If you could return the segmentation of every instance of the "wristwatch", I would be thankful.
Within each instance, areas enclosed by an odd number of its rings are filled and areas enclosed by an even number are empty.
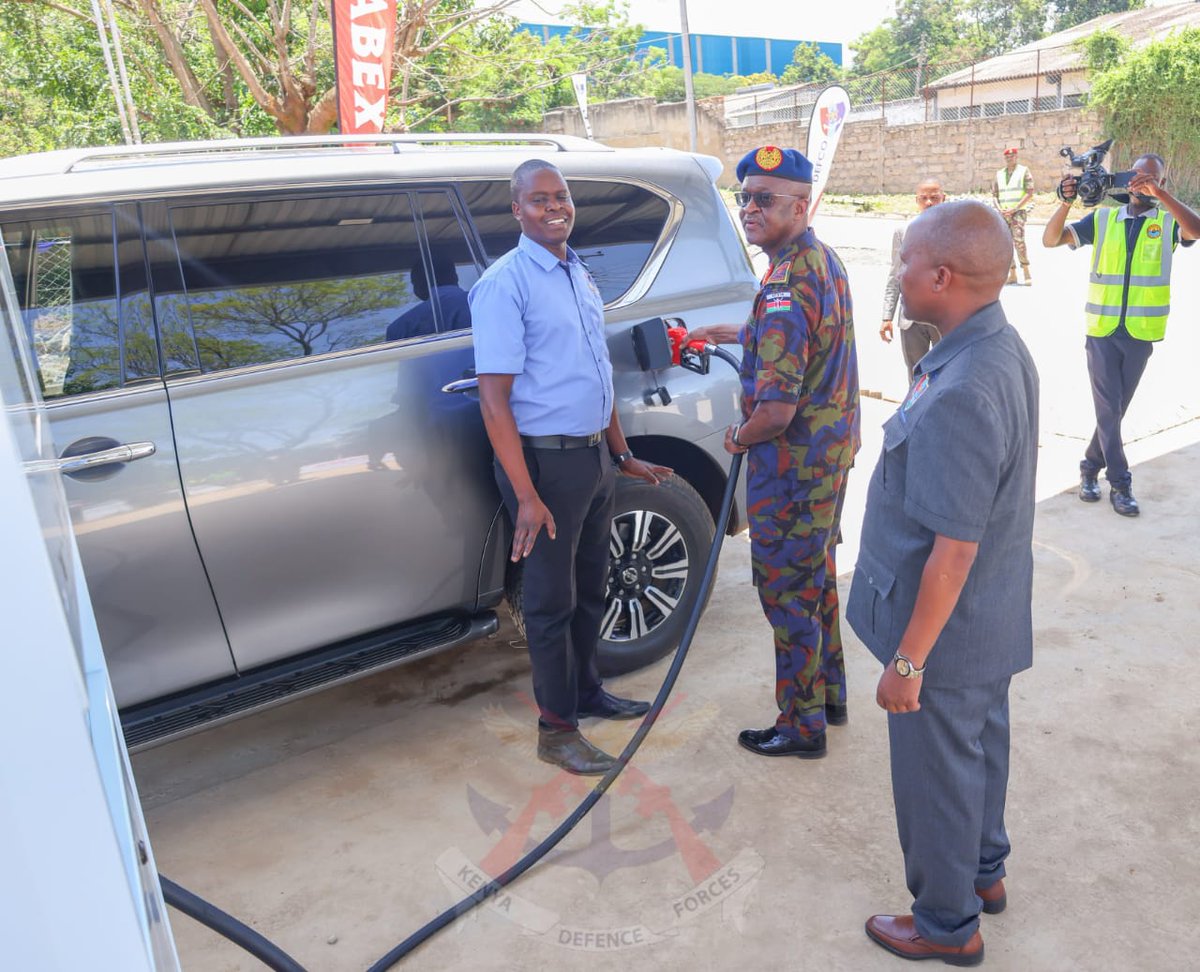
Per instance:
[[[894,654],[893,664],[896,671],[901,677],[912,679],[920,678],[923,674],[926,666],[917,668],[909,658],[898,651]]]
[[[731,434],[731,438],[734,444],[741,448],[749,448],[746,444],[740,441],[739,436],[743,423],[738,423],[733,426]]]
[[[635,457],[632,451],[627,449],[626,451],[612,457],[613,465],[620,466],[625,462]]]

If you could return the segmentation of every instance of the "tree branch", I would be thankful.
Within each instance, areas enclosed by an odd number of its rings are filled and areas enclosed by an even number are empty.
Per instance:
[[[186,103],[203,111],[211,118],[215,118],[216,114],[199,81],[195,75],[183,52],[183,46],[175,31],[168,26],[163,16],[158,0],[140,0],[141,7],[161,44],[169,66],[179,83]]]

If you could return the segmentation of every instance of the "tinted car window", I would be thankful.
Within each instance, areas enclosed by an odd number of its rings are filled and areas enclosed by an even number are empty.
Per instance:
[[[113,221],[111,213],[5,223],[2,228],[20,308],[35,357],[39,381],[45,398],[105,390],[121,385],[120,320],[116,297]]]
[[[434,331],[454,331],[471,328],[471,316],[466,294],[481,272],[468,243],[468,235],[448,193],[444,191],[428,191],[417,194],[429,250],[428,264],[418,263],[410,270],[410,283],[415,295],[421,302],[391,323],[386,334],[389,340],[400,340]]]
[[[216,205],[173,207],[170,216],[180,258],[188,311],[202,370],[208,372],[352,349],[388,340],[388,326],[422,302],[413,285],[413,269],[424,267],[408,194],[355,195],[243,201]]]
[[[670,211],[667,202],[647,189],[626,183],[574,179],[568,181],[576,212],[570,244],[589,267],[606,304],[616,300],[628,290],[641,272],[664,228]],[[508,181],[462,183],[461,189],[489,258],[494,260],[515,246],[520,232],[512,213]]]

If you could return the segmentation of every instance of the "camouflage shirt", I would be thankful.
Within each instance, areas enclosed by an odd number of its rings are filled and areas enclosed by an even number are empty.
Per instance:
[[[859,420],[859,390],[851,296],[845,268],[835,252],[817,239],[810,227],[773,260],[740,335],[743,351],[741,373],[743,418],[748,418],[759,401],[779,401],[799,406],[789,427],[773,440],[753,445],[748,456],[748,486],[767,478],[819,479],[849,468],[861,443]]]

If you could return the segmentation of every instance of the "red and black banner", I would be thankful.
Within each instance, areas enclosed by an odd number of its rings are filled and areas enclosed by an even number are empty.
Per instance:
[[[376,134],[383,132],[385,111],[392,73],[392,62],[397,18],[396,0],[331,0],[333,20],[335,64],[337,82],[339,131],[344,134]]]

